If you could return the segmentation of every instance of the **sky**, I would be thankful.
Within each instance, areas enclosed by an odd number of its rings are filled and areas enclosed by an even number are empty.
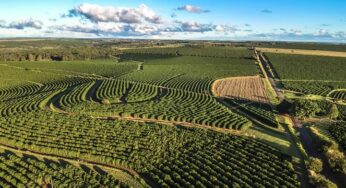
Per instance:
[[[169,1],[149,0],[46,0],[8,0],[0,2],[0,38],[23,37],[53,37],[76,38],[129,38],[152,39],[229,40],[296,41],[329,42],[346,43],[346,1],[340,0],[231,0],[175,0]]]

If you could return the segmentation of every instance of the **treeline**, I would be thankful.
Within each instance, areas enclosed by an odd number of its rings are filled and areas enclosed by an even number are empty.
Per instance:
[[[205,57],[224,58],[253,59],[253,51],[251,51],[246,48],[227,47],[213,46],[205,46],[201,45],[197,46],[189,45],[185,45],[187,46],[165,48],[161,47],[145,48],[137,48],[125,50],[123,56],[125,55],[129,56],[129,55],[156,56],[167,56],[171,57],[178,56],[194,56]]]
[[[83,47],[64,48],[44,49],[31,49],[27,50],[23,49],[17,50],[4,50],[0,52],[0,61],[64,61],[81,60],[104,59],[115,58],[119,53],[118,51],[112,48],[86,46],[85,46]]]

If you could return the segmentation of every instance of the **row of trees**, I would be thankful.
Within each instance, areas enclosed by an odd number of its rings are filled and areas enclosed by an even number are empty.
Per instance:
[[[66,115],[41,111],[29,113],[25,115],[8,117],[0,120],[1,124],[0,142],[16,147],[83,160],[87,160],[111,164],[123,165],[130,168],[134,168],[140,173],[149,175],[155,184],[172,186],[172,181],[181,186],[189,184],[193,185],[202,184],[226,185],[232,183],[243,185],[252,185],[252,181],[258,184],[265,181],[265,185],[284,185],[288,187],[299,187],[293,168],[288,168],[289,161],[285,159],[279,151],[255,139],[209,131],[201,129],[187,129],[156,124],[136,123],[128,121],[104,121],[76,115],[66,116]],[[176,173],[181,175],[180,182],[178,177]]]
[[[14,51],[12,50],[2,50],[0,53],[0,61],[63,61],[80,60],[103,59],[114,58],[120,53],[116,50],[111,48],[99,47],[70,47],[72,48],[67,47],[67,48],[42,49],[18,50]]]
[[[323,168],[323,163],[320,159],[316,158],[310,157],[308,161],[307,160],[307,165],[309,181],[311,184],[317,187],[336,188],[337,188],[337,186],[320,173],[322,172]]]
[[[316,149],[318,149],[327,160],[327,164],[333,171],[335,173],[340,174],[344,179],[346,176],[346,159],[344,153],[340,150],[340,146],[333,140],[329,137],[320,132],[318,129],[313,126],[310,126],[309,129],[314,140],[316,144]],[[322,170],[312,170],[317,173]],[[330,127],[337,126],[335,125],[327,125]],[[327,187],[336,187],[334,186],[324,186]],[[317,176],[319,181],[320,180],[322,179]],[[317,177],[312,177],[315,178]]]
[[[333,103],[326,101],[309,100],[305,99],[294,100],[293,105],[291,111],[293,115],[304,119],[304,118],[308,118],[318,116],[323,116],[327,117],[331,119],[336,119],[338,118],[340,114],[337,105]]]
[[[114,177],[108,174],[101,174],[91,169],[87,172],[82,169],[82,168],[68,164],[62,165],[56,162],[45,159],[44,161],[33,158],[20,157],[11,153],[0,153],[0,179],[6,181],[0,181],[0,187],[71,187],[118,187],[125,188],[130,186],[120,181]]]

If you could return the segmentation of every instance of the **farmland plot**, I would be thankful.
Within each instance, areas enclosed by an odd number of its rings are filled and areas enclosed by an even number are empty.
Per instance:
[[[262,103],[268,103],[268,99],[265,91],[263,82],[261,77],[257,76],[253,76],[249,77],[238,77],[222,79],[218,80],[213,84],[212,89],[215,95],[219,97],[245,99]]]
[[[110,165],[118,169],[133,172],[149,184],[159,187],[190,187],[194,186],[247,187],[267,187],[271,186],[298,187],[299,183],[292,167],[292,159],[275,148],[247,135],[240,135],[253,124],[248,118],[222,104],[211,92],[212,83],[217,79],[233,76],[239,76],[217,82],[219,96],[239,98],[250,100],[254,105],[243,104],[243,101],[236,101],[237,105],[251,113],[259,114],[262,120],[275,125],[275,117],[272,113],[261,79],[258,75],[258,70],[251,56],[253,52],[243,48],[196,48],[178,48],[179,52],[173,51],[173,55],[164,54],[172,49],[152,49],[126,54],[131,57],[142,58],[143,62],[124,62],[118,63],[97,61],[79,62],[36,62],[30,63],[14,62],[10,65],[2,65],[10,74],[2,73],[1,78],[16,79],[16,74],[23,74],[17,85],[10,87],[5,83],[0,90],[0,132],[0,147],[10,146],[15,151],[41,152],[46,156],[54,155],[59,158],[68,158],[78,163],[88,161]],[[5,178],[10,187],[20,186],[27,181],[32,185],[37,185],[33,181],[38,175],[28,172],[30,180],[13,172],[14,170],[26,172],[27,164],[15,156],[0,158],[5,165],[0,166],[7,172],[0,174],[0,181]],[[122,186],[123,179],[84,173],[76,167],[78,179],[74,182],[54,180],[57,185],[76,186],[88,184],[94,187],[107,187]],[[65,167],[58,164],[56,168],[44,167],[45,163],[38,161],[43,173],[59,178]],[[23,164],[23,168],[14,166],[12,160],[17,164]],[[93,181],[94,176],[98,180],[105,178],[104,182]],[[263,109],[263,102],[270,108]],[[241,92],[229,90],[230,87]]]

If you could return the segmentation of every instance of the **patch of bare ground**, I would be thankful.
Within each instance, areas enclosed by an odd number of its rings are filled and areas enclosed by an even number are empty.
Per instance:
[[[233,77],[222,79],[217,80],[213,83],[212,88],[212,92],[213,92],[215,96],[225,98],[233,98],[244,99],[261,103],[269,103],[268,97],[267,96],[262,78],[259,76],[248,76],[244,77]]]
[[[288,49],[270,48],[256,48],[256,49],[261,51],[262,52],[276,53],[289,54],[306,55],[326,56],[333,57],[346,57],[346,52],[331,51],[313,50],[292,49]]]

